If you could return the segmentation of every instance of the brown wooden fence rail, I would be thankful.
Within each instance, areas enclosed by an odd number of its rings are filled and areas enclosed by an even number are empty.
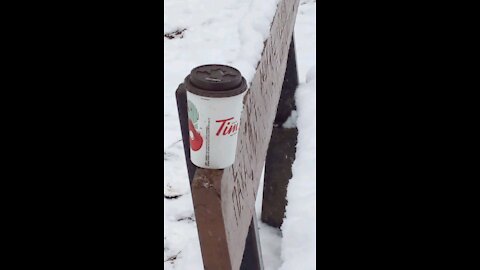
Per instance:
[[[279,228],[282,224],[286,202],[285,198],[288,181],[291,177],[291,166],[294,158],[297,133],[296,129],[285,129],[281,127],[294,108],[294,91],[298,84],[293,39],[293,30],[300,0],[280,0],[272,24],[269,37],[265,43],[263,54],[245,99],[245,108],[242,114],[237,149],[236,160],[232,167],[222,170],[211,170],[199,168],[192,164],[190,160],[187,103],[185,88],[181,84],[176,93],[178,109],[197,225],[204,267],[208,270],[236,270],[243,269],[254,270],[263,269],[263,265],[259,241],[257,221],[255,213],[255,203],[262,171],[265,164],[264,202],[262,208],[262,221]]]

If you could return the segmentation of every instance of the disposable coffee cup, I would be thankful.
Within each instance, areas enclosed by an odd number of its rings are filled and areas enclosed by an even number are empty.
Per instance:
[[[243,101],[247,88],[246,81],[238,70],[232,67],[221,65],[208,65],[193,69],[191,73],[185,80],[185,86],[187,91],[188,113],[188,119],[190,139],[190,150],[192,163],[201,168],[214,169],[223,169],[233,165],[235,158],[242,111],[243,109]]]

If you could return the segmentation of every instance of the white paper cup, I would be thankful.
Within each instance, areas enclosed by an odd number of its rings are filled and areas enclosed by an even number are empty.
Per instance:
[[[243,108],[243,99],[247,88],[245,79],[241,75],[239,71],[231,67],[218,65],[211,65],[195,68],[185,81],[185,85],[187,92],[191,159],[192,163],[201,168],[214,169],[223,169],[229,167],[234,163],[235,159],[241,116]]]

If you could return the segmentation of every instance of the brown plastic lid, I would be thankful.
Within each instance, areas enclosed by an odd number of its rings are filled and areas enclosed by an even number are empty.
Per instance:
[[[190,74],[185,80],[185,84],[187,91],[200,96],[209,97],[229,97],[239,95],[247,90],[247,86],[246,81],[238,70],[232,67],[223,65],[205,65],[193,69]]]

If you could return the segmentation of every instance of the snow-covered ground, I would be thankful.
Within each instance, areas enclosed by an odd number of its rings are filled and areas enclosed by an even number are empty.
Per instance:
[[[175,90],[192,68],[200,65],[214,63],[231,65],[237,67],[249,82],[252,78],[263,48],[263,42],[267,37],[278,0],[164,0],[165,9],[164,34],[169,37],[164,38],[164,120],[164,240],[164,269],[189,270],[203,269],[193,208],[184,156],[175,98]],[[297,92],[298,120],[299,137],[296,160],[292,167],[293,175],[288,190],[288,203],[285,222],[281,230],[270,227],[260,222],[260,234],[265,270],[273,270],[316,269],[315,251],[316,219],[316,113],[316,0],[301,0],[295,31],[297,51],[297,60],[301,84]],[[261,209],[261,188],[257,202],[257,209]]]

